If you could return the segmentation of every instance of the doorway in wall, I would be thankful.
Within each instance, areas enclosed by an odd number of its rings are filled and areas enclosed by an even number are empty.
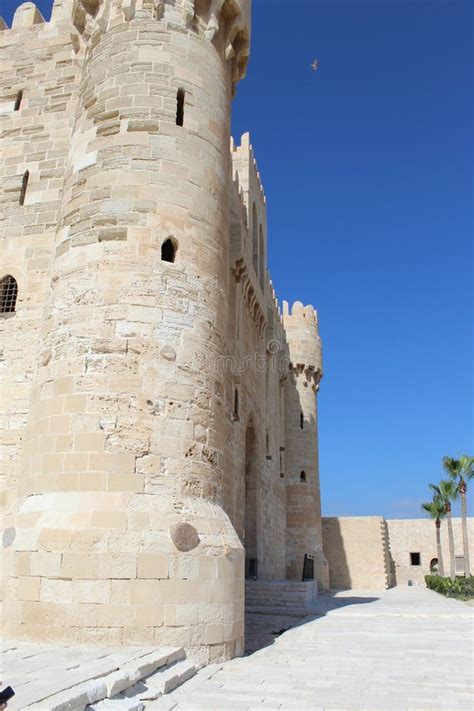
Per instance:
[[[245,508],[244,531],[245,563],[245,577],[248,579],[258,579],[257,527],[258,507],[257,501],[258,483],[257,449],[256,442],[256,435],[254,426],[251,422],[247,428],[246,432],[245,449]]]

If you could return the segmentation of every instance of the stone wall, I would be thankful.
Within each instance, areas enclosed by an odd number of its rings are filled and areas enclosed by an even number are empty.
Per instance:
[[[429,519],[403,519],[385,520],[380,517],[335,517],[323,519],[323,535],[324,549],[330,569],[330,587],[334,589],[378,589],[399,585],[406,585],[410,581],[417,584],[424,584],[424,576],[430,573],[430,563],[437,558],[437,552],[434,522]],[[457,574],[463,574],[463,564],[461,559],[463,555],[461,518],[453,518],[453,527],[455,554],[458,558],[456,568]],[[447,523],[443,521],[441,527],[441,539],[445,576],[450,574],[450,564]],[[474,559],[474,519],[469,518],[467,523],[470,548],[471,567]],[[412,563],[411,553],[420,555],[420,565],[415,555]]]
[[[330,589],[386,589],[389,585],[389,570],[386,552],[385,531],[384,521],[383,517],[323,517],[322,522],[324,552],[328,561]]]
[[[430,573],[430,562],[437,558],[437,551],[434,522],[429,519],[396,519],[387,521],[390,544],[390,550],[394,568],[394,572],[397,586],[407,584],[408,580],[418,583],[424,583],[424,576]],[[463,574],[463,549],[461,523],[461,518],[453,518],[452,522],[453,526],[454,550],[455,555],[458,559],[456,568],[459,574]],[[441,524],[441,542],[445,576],[450,574],[450,560],[447,523],[444,519]],[[469,548],[471,568],[474,564],[474,518],[469,518],[467,522],[468,526]],[[412,565],[411,553],[420,553],[420,565]]]
[[[80,72],[71,43],[68,24],[60,20],[53,24],[45,24],[34,6],[25,4],[17,10],[12,30],[0,29],[1,74],[0,93],[0,135],[2,160],[0,164],[0,279],[10,273],[18,283],[17,313],[0,314],[0,364],[1,400],[0,441],[0,506],[8,506],[14,500],[21,462],[21,453],[36,366],[38,339],[43,320],[43,311],[50,285],[50,266],[61,199],[65,166],[71,138]],[[29,174],[23,205],[20,205],[20,191],[26,170]]]
[[[4,586],[7,633],[22,637],[65,641],[181,645],[204,662],[227,658],[244,651],[244,571],[270,581],[300,574],[305,553],[319,553],[317,574],[325,586],[320,526],[316,393],[320,377],[320,345],[315,310],[297,302],[287,313],[287,330],[268,274],[266,200],[248,133],[237,147],[230,139],[231,99],[247,65],[250,28],[250,0],[135,0],[55,0],[51,22],[46,23],[31,2],[19,7],[11,30],[0,21],[0,40],[4,54],[0,92],[2,272],[17,279],[19,294],[15,311],[1,314],[3,497],[5,512]],[[299,479],[304,466],[308,480]]]

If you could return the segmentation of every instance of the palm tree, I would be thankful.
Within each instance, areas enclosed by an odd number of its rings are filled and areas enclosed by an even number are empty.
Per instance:
[[[451,503],[457,499],[459,492],[457,484],[452,480],[443,480],[437,485],[430,484],[429,487],[433,490],[435,498],[439,498],[443,503],[447,519],[449,543],[450,561],[450,576],[453,581],[456,578],[455,571],[455,563],[454,542],[451,511],[452,511]]]
[[[468,542],[467,523],[467,503],[466,499],[467,489],[467,482],[474,477],[474,457],[463,455],[458,459],[447,457],[443,457],[443,466],[450,479],[454,480],[458,488],[461,500],[462,531],[464,555],[464,568],[466,578],[470,577],[469,544]]]
[[[431,518],[435,520],[436,532],[436,539],[438,563],[438,571],[440,576],[444,578],[444,569],[440,536],[441,521],[445,515],[445,509],[444,504],[440,499],[435,496],[432,502],[428,503],[423,503],[421,507]]]

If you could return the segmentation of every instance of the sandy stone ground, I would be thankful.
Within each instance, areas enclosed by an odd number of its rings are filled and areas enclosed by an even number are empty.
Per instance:
[[[278,632],[278,619],[252,621],[252,644],[260,641],[269,645],[257,652],[221,665],[205,668],[174,692],[158,700],[153,707],[162,711],[208,710],[217,711],[264,709],[327,711],[360,709],[375,711],[473,711],[473,643],[474,611],[462,602],[447,599],[421,587],[405,587],[382,591],[349,591],[319,598],[319,616],[306,621],[283,618],[280,629],[291,623],[297,625],[272,640],[272,632]]]

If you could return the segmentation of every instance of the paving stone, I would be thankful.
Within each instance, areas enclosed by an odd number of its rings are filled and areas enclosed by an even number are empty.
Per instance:
[[[291,629],[279,636],[272,635],[271,629],[278,630],[279,617],[266,616],[264,621],[250,617],[258,626],[258,635],[269,645],[254,654],[220,665],[210,673],[203,670],[168,697],[164,696],[154,703],[153,709],[182,711],[204,709],[208,711],[245,711],[266,707],[289,711],[331,711],[472,711],[473,675],[473,651],[471,642],[474,619],[472,610],[425,589],[412,587],[380,591],[350,591],[317,599],[321,616],[303,621],[290,621]]]
[[[146,679],[146,683],[147,687],[157,693],[165,694],[169,693],[186,681],[194,676],[196,671],[195,665],[187,661],[180,661],[170,667],[151,676]]]

